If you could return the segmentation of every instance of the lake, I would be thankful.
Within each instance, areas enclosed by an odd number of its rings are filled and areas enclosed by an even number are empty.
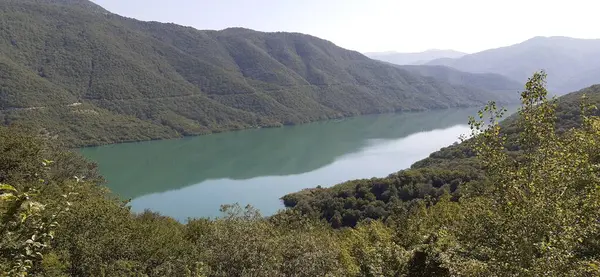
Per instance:
[[[98,163],[100,171],[107,180],[108,187],[123,199],[131,199],[132,210],[138,212],[148,209],[184,221],[190,217],[218,217],[220,205],[238,203],[242,205],[250,204],[257,208],[265,215],[269,215],[284,207],[279,198],[286,194],[320,185],[324,187],[352,179],[382,177],[405,168],[443,147],[458,141],[459,136],[470,132],[467,124],[468,116],[475,115],[478,109],[452,109],[410,113],[371,115],[278,128],[255,129],[178,139],[109,145],[82,149],[81,154]]]

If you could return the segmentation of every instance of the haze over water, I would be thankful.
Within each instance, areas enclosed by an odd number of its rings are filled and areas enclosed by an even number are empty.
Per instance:
[[[279,198],[285,194],[320,185],[324,187],[353,179],[381,177],[408,167],[413,163],[428,156],[432,152],[456,142],[461,134],[470,133],[466,124],[469,115],[476,115],[477,108],[466,109],[453,109],[412,113],[374,115],[319,122],[302,125],[268,129],[257,129],[170,140],[120,144],[81,149],[83,155],[98,163],[101,172],[107,180],[110,189],[124,199],[131,199],[132,211],[142,212],[146,208],[183,221],[190,217],[214,217],[219,215],[220,204],[252,204],[267,216],[284,207]]]

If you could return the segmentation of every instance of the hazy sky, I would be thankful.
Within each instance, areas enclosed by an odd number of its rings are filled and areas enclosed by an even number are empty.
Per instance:
[[[473,52],[517,43],[535,36],[569,36],[579,38],[600,38],[597,17],[600,1],[592,0],[425,0],[218,0],[92,0],[110,11],[121,15],[147,21],[171,22],[201,29],[223,29],[229,27],[243,27],[263,31],[285,31],[306,33],[329,40],[342,47],[364,52],[393,50],[404,52],[413,52],[436,48]]]

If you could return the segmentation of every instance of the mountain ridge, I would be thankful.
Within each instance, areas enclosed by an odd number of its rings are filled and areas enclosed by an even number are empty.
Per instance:
[[[54,5],[60,5],[72,7],[80,8],[84,9],[88,11],[101,13],[106,14],[111,13],[105,9],[92,1],[86,0],[5,0],[8,2],[28,2],[37,4]]]
[[[550,91],[561,94],[580,89],[600,82],[600,39],[580,39],[561,36],[538,36],[516,44],[487,50],[467,55],[456,59],[438,59],[430,61],[426,65],[439,65],[448,66],[463,71],[477,73],[497,73],[519,82],[524,82],[529,75],[538,70],[544,70],[553,78],[549,80],[548,87]],[[585,79],[579,76],[587,76]]]
[[[2,0],[0,28],[0,122],[7,124],[19,123],[37,126],[65,140],[67,145],[80,146],[176,137],[247,128],[279,126],[354,115],[481,105],[489,100],[505,101],[507,96],[424,77],[368,58],[358,52],[341,48],[329,41],[303,34],[279,32],[268,33],[242,28],[230,28],[219,31],[199,30],[170,23],[145,22],[109,13],[100,13],[80,8],[86,1],[21,1]]]
[[[382,61],[400,65],[415,65],[424,64],[433,60],[441,58],[458,58],[468,54],[462,52],[449,49],[429,49],[421,52],[398,52],[394,51],[380,52],[368,52],[364,54],[370,58]]]

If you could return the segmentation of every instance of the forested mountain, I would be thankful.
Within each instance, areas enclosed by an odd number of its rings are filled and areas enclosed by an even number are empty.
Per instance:
[[[340,226],[353,226],[363,219],[379,219],[386,218],[400,207],[407,207],[428,197],[436,198],[449,191],[455,199],[461,194],[461,184],[472,184],[482,182],[485,175],[481,161],[477,159],[471,146],[464,142],[459,144],[452,145],[433,153],[427,158],[413,164],[410,169],[402,170],[387,177],[350,181],[327,188],[308,189],[295,193],[287,195],[282,198],[286,207],[293,207],[307,214],[315,213],[335,225]],[[581,125],[580,106],[582,95],[586,95],[589,104],[600,105],[600,84],[562,96],[558,99],[556,129],[561,132]],[[512,115],[502,122],[503,133],[507,135],[508,149],[517,153],[517,143],[519,132],[516,115]],[[594,109],[592,115],[600,115],[600,110]],[[339,217],[337,222],[333,219],[336,215]]]
[[[411,53],[389,52],[373,52],[365,53],[365,55],[373,59],[387,62],[400,65],[415,65],[424,64],[436,59],[445,58],[459,58],[467,54],[465,53],[453,50],[445,50],[433,49],[427,51]]]
[[[518,44],[484,51],[453,59],[449,58],[442,58],[428,62],[427,65],[443,65],[452,67],[462,71],[478,73],[497,73],[519,82],[524,82],[534,71],[544,70],[552,77],[549,81],[548,87],[551,92],[562,94],[581,89],[600,82],[600,39],[579,39],[564,37],[535,37]]]
[[[138,21],[112,14],[86,0],[0,0],[0,122],[43,126],[50,134],[56,135],[69,145],[76,146],[165,138],[260,126],[275,126],[362,114],[480,105],[490,100],[508,100],[507,96],[421,76],[368,58],[360,53],[343,49],[325,40],[297,33],[265,33],[238,28],[215,31],[203,31],[177,25]]]

